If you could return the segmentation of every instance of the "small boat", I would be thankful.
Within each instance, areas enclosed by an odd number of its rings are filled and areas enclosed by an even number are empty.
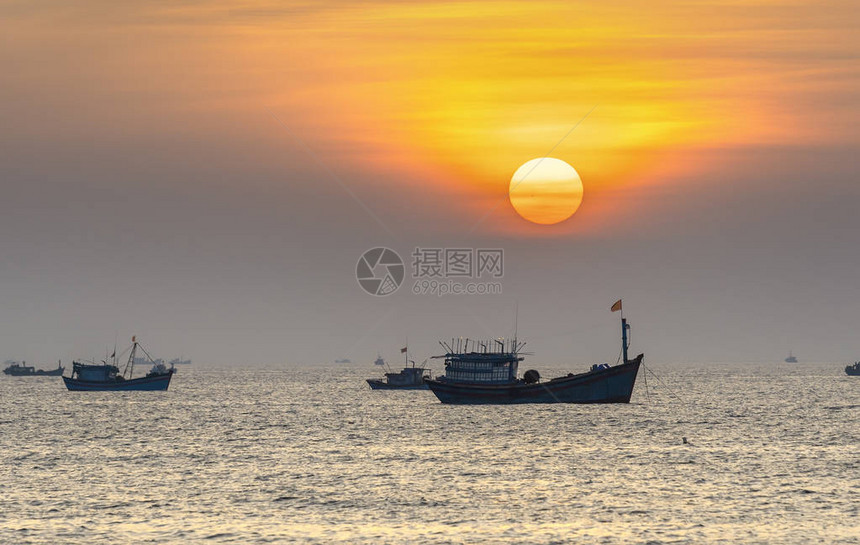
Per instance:
[[[153,360],[133,337],[129,356],[122,375],[117,365],[117,355],[115,350],[110,363],[102,360],[102,364],[73,362],[73,369],[71,377],[62,376],[68,390],[79,391],[158,391],[167,390],[172,376],[175,371],[173,367],[167,368],[161,360]],[[139,348],[147,355],[148,361],[154,365],[144,377],[132,378],[135,362],[141,360],[134,356]]]
[[[180,358],[176,358],[171,360],[170,360],[169,364],[172,366],[179,365],[190,365],[193,361],[190,359],[185,360]]]
[[[845,366],[845,371],[847,375],[854,376],[860,376],[860,362],[856,362],[852,365]]]
[[[428,387],[426,383],[431,377],[427,368],[423,367],[417,367],[414,361],[408,359],[408,354],[405,348],[401,350],[407,354],[404,368],[399,373],[389,372],[385,373],[383,379],[366,379],[366,381],[372,389],[408,389],[412,390],[419,389],[427,389]],[[374,365],[386,365],[379,355]],[[410,361],[412,365],[409,366]]]
[[[420,389],[424,390],[428,388],[426,381],[430,379],[429,375],[425,374],[426,369],[422,367],[405,367],[398,373],[385,373],[385,379],[368,379],[366,380],[370,387],[375,390],[380,389]]]
[[[64,369],[59,362],[57,369],[49,370],[35,369],[35,367],[26,365],[26,361],[21,364],[15,362],[8,362],[9,366],[5,368],[3,372],[7,375],[16,376],[62,376]]]
[[[350,359],[346,358],[341,358],[343,359],[336,359],[335,362],[337,364],[350,364],[352,363]]]
[[[379,366],[383,366],[383,368],[386,364],[386,363],[382,357],[378,354],[377,358],[374,362],[374,365]]]
[[[796,357],[794,357],[791,351],[791,349],[789,355],[784,361],[787,363],[797,363],[798,361]]]
[[[497,339],[489,342],[475,342],[468,339],[455,341],[450,344],[440,343],[447,350],[444,355],[436,357],[445,359],[445,376],[426,381],[430,389],[442,403],[453,404],[579,403],[629,403],[639,368],[644,358],[642,353],[632,359],[628,359],[629,335],[630,327],[622,315],[622,348],[623,362],[613,366],[605,363],[593,365],[590,371],[578,374],[573,373],[543,382],[537,370],[526,371],[522,378],[518,378],[518,364],[523,361],[522,348],[526,345],[516,340]],[[612,306],[612,311],[621,310],[620,301]],[[473,350],[469,351],[469,343],[473,342]]]

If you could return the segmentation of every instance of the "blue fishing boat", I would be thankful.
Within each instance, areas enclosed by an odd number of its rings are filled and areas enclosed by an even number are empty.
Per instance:
[[[852,365],[846,365],[845,370],[846,374],[850,376],[860,376],[860,360]]]
[[[431,379],[428,369],[424,367],[417,367],[414,360],[409,360],[408,355],[407,348],[404,348],[400,351],[406,355],[405,360],[405,366],[400,372],[396,373],[390,371],[384,374],[384,379],[366,379],[366,381],[371,388],[375,390],[388,390],[395,389],[408,390],[427,389],[426,380]],[[374,365],[379,365],[388,366],[379,355]],[[411,367],[408,365],[411,361]]]
[[[415,367],[413,361],[413,367],[406,367],[397,373],[385,373],[384,379],[367,379],[366,381],[372,389],[428,389],[426,380],[430,378],[426,373],[426,369],[422,367]]]
[[[72,377],[62,376],[68,390],[77,391],[162,391],[167,390],[172,376],[175,372],[173,367],[167,368],[161,360],[153,360],[133,336],[129,356],[124,371],[120,374],[117,362],[122,354],[118,357],[115,349],[109,364],[106,359],[99,364],[90,362],[84,363],[73,361]],[[136,361],[141,361],[135,357],[139,348],[153,365],[150,371],[144,376],[132,379]]]
[[[526,371],[522,378],[518,378],[518,366],[522,359],[524,342],[500,339],[488,342],[477,342],[469,340],[452,340],[451,344],[441,343],[447,353],[436,357],[445,359],[445,375],[434,380],[426,380],[427,385],[442,403],[455,404],[574,403],[629,403],[639,368],[644,358],[643,353],[629,360],[628,355],[630,327],[623,315],[621,319],[623,361],[618,365],[596,364],[587,372],[559,377],[543,382],[537,370]],[[612,307],[612,311],[621,310],[621,302],[617,301]],[[470,341],[473,349],[469,350]]]

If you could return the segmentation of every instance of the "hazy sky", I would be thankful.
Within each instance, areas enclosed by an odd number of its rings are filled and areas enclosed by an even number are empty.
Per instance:
[[[607,309],[620,296],[634,327],[634,347],[653,361],[781,361],[791,348],[801,361],[860,360],[860,193],[857,158],[860,148],[860,30],[854,2],[650,2],[482,2],[298,2],[212,1],[69,2],[28,0],[0,2],[0,357],[42,362],[103,355],[106,347],[137,334],[158,357],[187,356],[202,364],[330,362],[337,357],[370,362],[378,351],[394,359],[407,338],[417,360],[438,352],[436,340],[456,336],[510,336],[519,304],[519,336],[528,341],[534,365],[615,360],[619,318]],[[409,256],[415,247],[505,249],[501,295],[431,297],[411,294]],[[519,217],[506,198],[511,177],[521,164],[550,153],[576,167],[584,186],[583,204],[573,217],[555,226],[535,226]],[[390,297],[364,294],[354,276],[361,252],[376,246],[391,246],[407,260],[407,283]]]

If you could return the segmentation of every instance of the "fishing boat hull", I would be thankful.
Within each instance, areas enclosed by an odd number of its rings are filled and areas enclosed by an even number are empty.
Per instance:
[[[403,385],[394,385],[378,379],[366,379],[366,381],[372,389],[377,390],[424,390],[428,389],[428,383]]]
[[[850,376],[860,376],[860,367],[856,366],[846,366],[845,371],[846,374]]]
[[[126,380],[110,381],[87,381],[75,379],[63,376],[64,382],[68,390],[73,391],[163,391],[167,390],[173,373],[172,371],[166,374],[148,377],[144,377]]]
[[[602,403],[629,403],[643,356],[641,354],[635,358],[616,366],[531,384],[520,382],[510,384],[488,384],[460,383],[442,380],[427,380],[428,386],[442,403],[451,404],[509,404],[532,403],[577,403],[581,404]]]

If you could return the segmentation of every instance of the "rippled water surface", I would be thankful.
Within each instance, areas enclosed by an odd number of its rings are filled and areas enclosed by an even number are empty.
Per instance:
[[[642,371],[630,405],[443,406],[428,391],[371,391],[362,380],[377,371],[347,367],[270,369],[182,367],[167,392],[66,392],[59,378],[0,377],[0,442],[3,458],[0,480],[0,543],[416,543],[860,543],[860,377],[847,377],[839,365],[653,365],[662,383],[649,374],[647,391]]]

